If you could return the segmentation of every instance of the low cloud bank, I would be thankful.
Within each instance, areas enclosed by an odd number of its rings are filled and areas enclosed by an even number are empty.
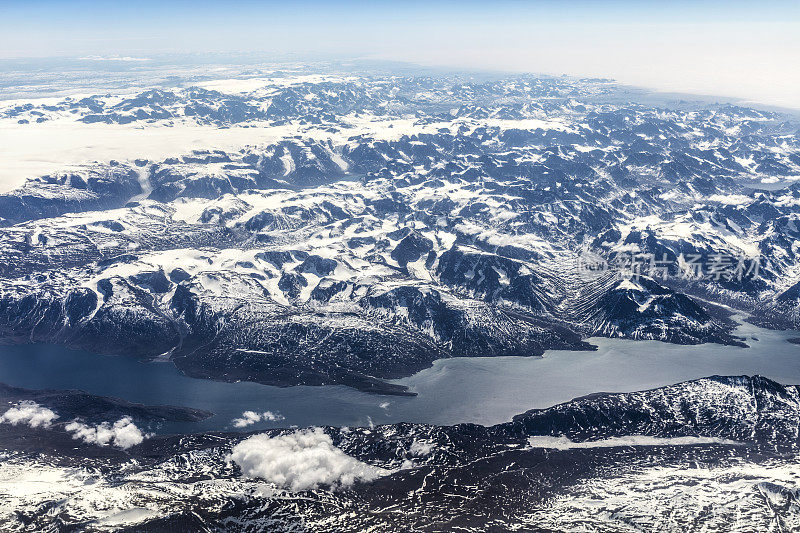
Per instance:
[[[72,434],[72,438],[90,444],[95,444],[101,446],[105,446],[111,444],[122,449],[126,449],[139,444],[144,440],[145,436],[142,432],[132,421],[130,417],[124,417],[117,421],[112,426],[108,422],[104,422],[98,425],[88,425],[78,421],[74,421],[66,425],[65,429]]]
[[[562,450],[581,448],[615,447],[626,446],[676,446],[683,445],[716,444],[739,445],[739,442],[726,439],[710,437],[696,437],[692,436],[664,438],[639,435],[633,435],[624,437],[613,437],[596,441],[574,442],[565,437],[535,436],[529,438],[530,446],[536,448],[546,448]]]
[[[260,413],[253,411],[245,411],[240,418],[235,418],[232,420],[234,427],[239,428],[247,427],[261,421],[269,422],[280,421],[286,419],[283,415],[269,411],[267,411]]]
[[[369,481],[388,474],[386,470],[366,464],[346,454],[334,446],[330,437],[319,428],[315,428],[273,437],[264,434],[251,436],[234,446],[229,459],[239,466],[246,477],[263,479],[293,491],[309,490],[320,486],[341,487],[351,486],[356,480]]]
[[[49,428],[54,420],[59,417],[56,413],[48,408],[40,406],[37,402],[27,400],[19,402],[0,416],[0,423],[7,423],[12,425],[25,424],[32,428],[42,427]]]

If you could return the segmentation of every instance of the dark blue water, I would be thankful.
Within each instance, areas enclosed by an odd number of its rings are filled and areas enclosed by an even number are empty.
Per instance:
[[[196,432],[205,430],[234,429],[230,422],[247,410],[279,412],[285,417],[285,421],[252,425],[248,429],[295,425],[302,426],[328,424],[345,425],[369,425],[371,417],[377,424],[389,421],[386,410],[380,407],[386,398],[362,393],[342,386],[280,388],[245,382],[229,383],[190,378],[183,375],[170,363],[142,363],[128,357],[102,356],[52,345],[24,345],[20,346],[0,346],[0,381],[11,385],[29,388],[80,389],[94,394],[114,397],[145,404],[165,404],[198,408],[214,412],[214,417],[198,423],[167,423],[155,429],[160,432]]]
[[[760,374],[786,384],[800,384],[800,346],[786,342],[786,338],[799,337],[800,333],[771,331],[742,323],[735,333],[748,337],[749,349],[716,345],[683,346],[651,341],[630,341],[614,339],[589,339],[600,348],[595,352],[549,351],[542,357],[459,358],[437,361],[432,368],[395,382],[407,385],[419,395],[415,397],[375,396],[339,386],[278,388],[251,383],[226,383],[188,378],[169,363],[141,363],[126,357],[100,356],[56,346],[0,346],[0,382],[31,388],[72,388],[147,404],[167,404],[206,409],[217,415],[200,423],[172,423],[151,429],[162,432],[196,432],[206,430],[234,429],[230,422],[246,410],[279,412],[286,418],[283,422],[259,423],[246,429],[286,426],[333,425],[361,426],[401,421],[441,424],[468,422],[491,424],[509,420],[514,414],[563,402],[595,391],[620,392],[646,389],[711,375]]]

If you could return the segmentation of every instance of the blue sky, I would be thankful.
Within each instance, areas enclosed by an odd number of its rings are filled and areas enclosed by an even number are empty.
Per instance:
[[[440,0],[395,2],[317,1],[282,2],[234,0],[230,2],[193,1],[161,2],[146,0],[124,3],[89,0],[69,2],[0,0],[0,58],[99,55],[146,56],[165,53],[239,51],[320,53],[392,59],[432,65],[613,77],[628,83],[668,90],[737,96],[775,104],[800,107],[800,70],[796,65],[800,52],[800,1],[673,1],[625,0],[457,2]]]

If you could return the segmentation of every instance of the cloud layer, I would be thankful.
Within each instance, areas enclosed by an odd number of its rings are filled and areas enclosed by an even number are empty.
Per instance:
[[[356,480],[369,481],[388,474],[386,470],[369,465],[349,456],[334,446],[330,437],[317,427],[274,437],[264,434],[252,436],[235,445],[229,459],[239,466],[246,477],[260,478],[293,491],[309,490],[322,486],[339,487],[352,485]]]
[[[32,401],[25,400],[18,403],[0,416],[0,423],[8,423],[14,425],[21,424],[25,424],[32,428],[42,427],[49,428],[53,422],[58,416],[55,412]]]
[[[283,415],[269,411],[267,411],[260,413],[253,411],[243,411],[241,418],[234,418],[232,421],[234,427],[239,428],[247,427],[261,421],[269,422],[280,421],[286,419]]]
[[[66,425],[65,429],[72,434],[73,439],[80,440],[86,443],[104,446],[111,444],[122,449],[126,449],[139,444],[144,440],[145,436],[141,431],[132,421],[130,417],[124,417],[117,421],[112,426],[108,422],[104,422],[98,425],[88,425],[78,421],[74,421]]]

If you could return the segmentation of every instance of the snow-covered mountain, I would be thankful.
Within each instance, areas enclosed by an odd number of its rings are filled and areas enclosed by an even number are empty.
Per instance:
[[[70,438],[64,423],[32,428],[22,424],[0,434],[5,448],[25,451],[3,451],[0,467],[0,518],[8,531],[79,529],[98,531],[158,531],[163,530],[250,531],[267,527],[273,531],[394,531],[500,530],[695,531],[728,529],[733,523],[738,531],[791,531],[800,527],[798,500],[798,429],[800,425],[800,395],[796,386],[783,386],[759,376],[721,377],[717,376],[638,393],[595,395],[517,416],[514,421],[490,427],[467,424],[446,427],[411,424],[398,424],[365,428],[284,429],[255,434],[212,434],[176,437],[150,437],[130,447],[99,446]],[[94,402],[120,415],[118,402]],[[38,398],[52,406],[56,390]],[[6,398],[31,393],[17,390],[5,393]]]
[[[751,313],[760,325],[783,327],[797,326],[798,235],[800,156],[797,123],[784,115],[734,106],[678,103],[661,107],[623,100],[627,93],[608,81],[524,76],[476,80],[455,76],[419,77],[334,75],[262,78],[135,93],[18,101],[0,107],[0,122],[13,131],[87,131],[100,126],[133,138],[126,157],[79,164],[32,178],[0,197],[0,335],[13,342],[55,342],[103,353],[169,358],[188,375],[284,385],[341,383],[369,391],[403,394],[403,389],[382,380],[409,375],[444,357],[540,354],[548,348],[591,349],[581,338],[594,335],[692,344],[710,342],[741,345],[718,302]],[[211,146],[158,159],[136,153],[136,135],[192,135],[199,127],[234,134],[224,149]],[[619,260],[641,256],[658,258],[660,271],[646,268],[632,277]],[[589,253],[612,266],[597,272],[580,267]]]
[[[0,124],[11,159],[0,170],[0,343],[55,343],[172,364],[189,376],[283,386],[336,384],[380,394],[414,394],[391,380],[416,373],[441,358],[542,355],[548,349],[594,350],[590,336],[746,346],[734,332],[734,311],[767,329],[800,327],[800,125],[793,116],[745,107],[659,97],[598,79],[346,71],[305,72],[277,69],[226,80],[161,78],[148,89],[0,102]],[[213,413],[184,407],[147,405],[71,390],[36,390],[0,385],[0,529],[12,531],[69,530],[110,531],[488,531],[790,531],[800,529],[797,470],[800,423],[799,388],[755,376],[716,376],[641,392],[592,394],[493,426],[412,424],[274,429],[257,433],[149,434],[156,423],[203,420]],[[283,418],[271,411],[245,411],[234,427]]]

